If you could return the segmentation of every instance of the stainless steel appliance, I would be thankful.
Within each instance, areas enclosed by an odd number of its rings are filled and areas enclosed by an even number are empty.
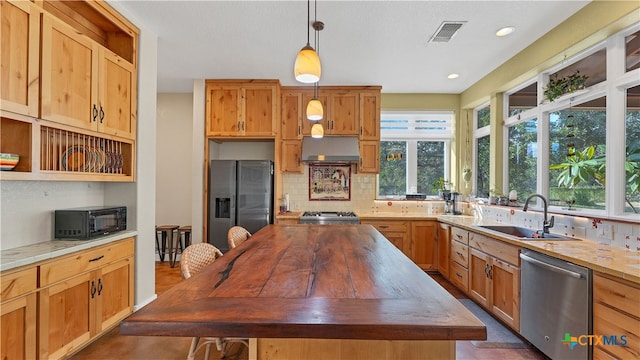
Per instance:
[[[590,359],[592,355],[592,347],[578,344],[571,344],[570,338],[592,333],[591,317],[592,313],[592,285],[590,269],[527,249],[523,249],[520,255],[522,261],[521,272],[521,301],[520,328],[521,334],[536,347],[552,359]]]
[[[86,240],[119,231],[126,230],[127,224],[126,220],[127,216],[127,209],[123,206],[103,206],[93,207],[94,206],[68,209],[55,210],[54,215],[54,237],[58,239],[69,239]]]
[[[357,215],[353,212],[341,212],[319,211],[316,212],[312,211],[306,211],[300,218],[299,223],[302,224],[359,224],[360,221]]]
[[[210,166],[209,181],[208,242],[212,244],[224,252],[228,251],[227,232],[233,226],[238,225],[246,228],[249,232],[254,233],[266,225],[273,223],[273,162],[266,160],[212,160]]]
[[[461,194],[456,192],[445,191],[443,194],[445,202],[445,209],[444,213],[452,215],[460,215],[462,212],[457,208],[461,205],[458,204],[461,198]]]

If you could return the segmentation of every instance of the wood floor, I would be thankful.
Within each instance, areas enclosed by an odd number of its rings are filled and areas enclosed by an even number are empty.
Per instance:
[[[191,342],[191,338],[120,336],[117,327],[72,357],[75,360],[105,360],[109,359],[126,360],[149,359],[160,360],[185,359]],[[483,359],[538,360],[547,359],[544,355],[534,349],[497,349],[477,348],[469,341],[458,341],[456,347],[457,359]],[[156,293],[160,294],[182,280],[180,275],[179,266],[170,269],[168,262],[156,262]],[[238,360],[243,360],[248,358],[246,347],[233,343],[225,359]],[[445,279],[436,274],[431,276],[437,281],[455,297],[459,299],[467,297]],[[211,359],[216,359],[220,357],[214,346],[212,350]],[[197,354],[197,359],[204,359],[204,350]]]

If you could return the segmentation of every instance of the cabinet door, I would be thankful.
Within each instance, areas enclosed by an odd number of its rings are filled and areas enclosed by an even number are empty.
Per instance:
[[[519,332],[520,295],[520,269],[508,263],[495,258],[492,258],[489,276],[492,285],[491,304],[492,313],[509,325],[515,330]]]
[[[79,34],[69,26],[55,19],[47,14],[43,14],[42,27],[41,118],[84,129],[97,130],[97,119],[99,110],[97,106],[98,86],[97,87],[98,73],[99,48],[93,41]]]
[[[329,133],[333,135],[358,135],[360,130],[359,122],[358,109],[359,93],[354,91],[353,92],[337,93],[330,94],[330,105],[331,103],[329,122]]]
[[[304,167],[302,163],[301,158],[302,145],[301,140],[286,140],[282,142],[281,149],[281,171],[284,173],[303,173]]]
[[[99,91],[100,104],[98,116],[98,131],[135,140],[136,132],[136,72],[133,65],[109,51],[103,48],[100,62],[100,77],[99,82],[100,86]]]
[[[443,277],[449,279],[449,262],[450,240],[449,225],[440,223],[438,226],[437,247],[437,260],[438,270]]]
[[[380,110],[381,112],[380,104],[381,98],[379,90],[378,92],[366,93],[360,93],[359,98],[359,111],[360,133],[359,135],[361,140],[380,140]]]
[[[490,261],[488,255],[485,254],[474,249],[469,249],[469,296],[488,310],[490,308],[491,294],[489,275]]]
[[[40,31],[40,16],[41,10],[31,2],[25,1],[9,1],[3,0],[0,4],[0,12],[1,20],[0,47],[5,50],[0,53],[0,79],[0,109],[34,117],[38,117],[39,75],[40,49],[39,45]]]
[[[209,85],[206,89],[206,136],[237,136],[241,128],[241,88],[238,86],[219,86]]]
[[[277,86],[265,86],[247,87],[243,89],[242,98],[242,109],[240,131],[244,136],[267,137],[275,137],[278,105],[278,95]]]
[[[424,270],[436,270],[436,263],[436,223],[432,221],[413,221],[411,224],[411,240],[409,241],[410,247],[408,251],[411,255],[410,257],[418,266]]]
[[[97,281],[97,293],[96,297],[98,301],[96,308],[96,316],[98,316],[96,323],[97,327],[95,333],[99,333],[112,327],[131,313],[133,309],[133,258],[128,258],[106,266],[99,271]]]
[[[281,130],[281,136],[282,140],[298,140],[302,138],[302,125],[304,112],[303,107],[302,93],[298,92],[283,92],[281,98],[282,114],[281,118],[282,123]]]
[[[363,173],[380,173],[380,145],[379,141],[364,141],[360,140],[359,143],[360,156],[360,160],[358,164],[358,172]]]
[[[0,307],[0,359],[35,359],[37,346],[36,337],[36,315],[37,311],[36,294],[32,293],[3,303]]]
[[[90,339],[95,325],[94,309],[97,290],[96,284],[92,273],[85,273],[78,276],[41,290],[39,298],[39,339],[40,359],[58,359],[80,347]]]

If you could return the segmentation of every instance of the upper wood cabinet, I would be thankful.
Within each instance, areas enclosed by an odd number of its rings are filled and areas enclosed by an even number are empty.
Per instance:
[[[359,92],[354,90],[352,91],[335,91],[329,94],[329,106],[328,129],[325,129],[325,132],[332,135],[358,135],[360,130],[359,103]]]
[[[373,91],[361,92],[359,95],[359,119],[360,129],[359,136],[361,140],[380,140],[380,129],[381,95],[379,90],[377,91]]]
[[[279,107],[280,101],[280,86],[278,80],[206,80],[206,137],[239,137],[262,138],[275,138],[278,130]]]
[[[281,140],[297,140],[302,139],[303,113],[303,94],[300,92],[283,90],[281,96],[281,109],[282,113],[281,118]]]
[[[380,169],[380,141],[368,141],[360,140],[359,142],[360,160],[358,164],[358,173],[379,173]]]
[[[12,50],[1,53],[2,85],[0,104],[0,114],[3,130],[0,134],[0,151],[21,155],[19,165],[12,171],[1,174],[3,180],[73,180],[96,181],[134,181],[137,99],[137,39],[139,30],[103,1],[6,1],[2,0],[2,47]]]
[[[100,46],[89,38],[78,34],[73,28],[45,13],[42,24],[42,67],[41,118],[84,129],[91,130],[131,139],[136,137],[136,72],[133,65],[110,51]]]
[[[38,117],[39,74],[40,50],[39,45],[41,8],[28,1],[2,0],[0,4],[1,23],[2,29],[0,46],[5,50],[1,52],[0,96],[0,109],[28,116]]]

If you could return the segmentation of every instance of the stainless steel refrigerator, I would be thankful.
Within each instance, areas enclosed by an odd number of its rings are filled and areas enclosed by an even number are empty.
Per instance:
[[[273,162],[266,160],[214,160],[210,162],[209,177],[208,241],[223,252],[228,251],[227,232],[233,226],[238,225],[243,227],[253,234],[266,225],[273,223]]]

